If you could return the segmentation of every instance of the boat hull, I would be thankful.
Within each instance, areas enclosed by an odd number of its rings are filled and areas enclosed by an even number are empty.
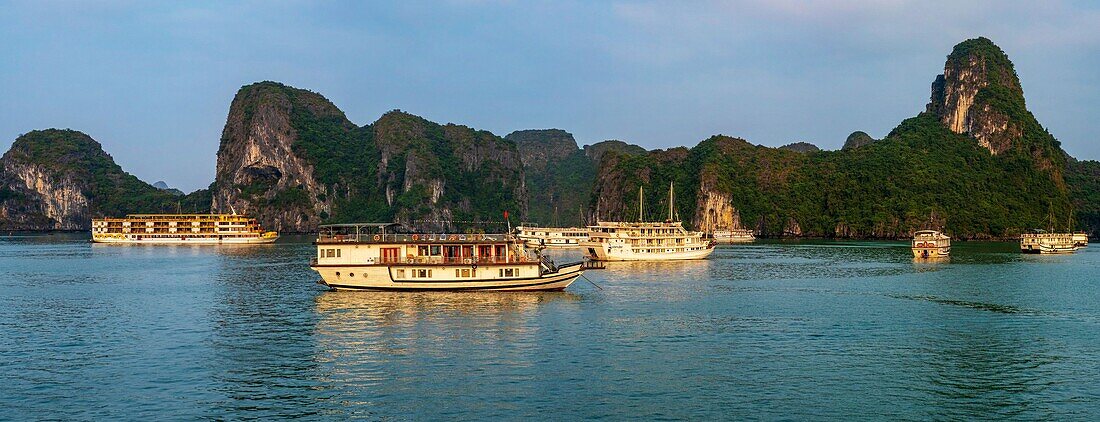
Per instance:
[[[1020,250],[1026,254],[1068,254],[1075,253],[1078,248],[1076,247],[1056,247],[1041,245],[1036,248],[1025,248]]]
[[[92,242],[106,244],[135,244],[158,245],[234,245],[257,244],[267,244],[274,243],[278,237],[238,238],[227,238],[223,239],[209,238],[199,238],[177,239],[168,238],[150,239],[143,239],[97,238],[93,237]]]
[[[539,277],[474,279],[395,279],[393,275],[394,267],[382,265],[356,265],[352,264],[330,265],[315,265],[310,267],[321,276],[320,283],[334,290],[399,291],[551,291],[564,290],[583,274],[580,262],[559,268],[557,272],[544,274]],[[456,266],[441,265],[433,268],[441,274],[447,274],[456,269],[471,269],[469,265]]]
[[[950,247],[933,247],[929,248],[911,248],[915,258],[922,259],[932,259],[948,257],[950,254]]]
[[[632,251],[630,247],[604,244],[589,244],[583,245],[589,258],[596,261],[664,261],[687,260],[697,260],[706,259],[715,249],[711,246],[707,246],[694,250],[650,253],[640,253]]]
[[[531,248],[560,249],[572,249],[581,247],[580,242],[573,240],[561,240],[555,239],[548,241],[541,242],[536,239],[524,239],[524,245]]]

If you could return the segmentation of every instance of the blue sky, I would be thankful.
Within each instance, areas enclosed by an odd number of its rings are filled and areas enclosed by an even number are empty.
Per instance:
[[[230,101],[240,85],[269,79],[323,93],[360,126],[396,107],[438,122],[460,123],[503,135],[517,129],[562,127],[584,144],[617,138],[651,148],[691,145],[719,132],[771,146],[806,140],[826,149],[838,149],[851,131],[862,130],[880,138],[903,119],[919,113],[928,101],[930,85],[954,43],[985,35],[1003,47],[1017,66],[1030,108],[1074,157],[1100,160],[1093,124],[1100,102],[1100,7],[1089,2],[944,1],[696,1],[692,2],[562,1],[319,2],[309,1],[176,2],[111,1],[107,2],[0,1],[0,146],[5,150],[17,136],[30,130],[53,127],[78,129],[92,135],[128,171],[149,182],[164,180],[187,191],[205,186],[213,180],[216,150]]]

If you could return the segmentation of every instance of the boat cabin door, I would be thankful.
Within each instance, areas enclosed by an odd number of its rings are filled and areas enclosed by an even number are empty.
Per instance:
[[[400,248],[380,248],[380,259],[382,263],[391,262],[397,262],[399,259],[399,252]]]

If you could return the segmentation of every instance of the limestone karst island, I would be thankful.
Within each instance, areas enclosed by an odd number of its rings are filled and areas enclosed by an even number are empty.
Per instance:
[[[678,193],[673,206],[686,225],[706,233],[725,228],[752,230],[761,237],[863,239],[907,239],[934,217],[936,227],[950,232],[958,239],[1012,239],[1055,220],[1057,228],[1100,233],[1100,163],[1071,157],[1027,108],[1020,79],[1007,54],[986,37],[959,42],[947,57],[942,75],[930,75],[931,93],[924,112],[904,120],[880,140],[856,130],[838,151],[826,151],[804,142],[771,149],[735,136],[716,134],[693,146],[650,150],[621,141],[605,141],[579,147],[572,134],[562,129],[518,130],[503,136],[459,124],[439,124],[398,109],[360,127],[323,95],[276,82],[259,82],[242,87],[232,99],[217,153],[216,177],[208,187],[184,195],[149,185],[123,170],[92,137],[73,129],[38,129],[19,136],[1,160],[0,227],[4,230],[89,230],[92,218],[154,212],[237,212],[255,217],[261,225],[283,233],[311,233],[327,222],[387,221],[436,229],[462,229],[461,221],[498,220],[501,210],[511,210],[516,219],[550,225],[582,225],[595,219],[620,220],[635,218],[638,187],[651,187],[655,194],[647,197],[649,209],[661,209],[670,182]]]
[[[1100,420],[1100,277],[1100,247],[1100,151],[1093,117],[1100,106],[1100,6],[1081,2],[812,1],[600,2],[427,1],[223,2],[0,2],[0,189],[0,420],[467,420],[486,421],[815,420]]]

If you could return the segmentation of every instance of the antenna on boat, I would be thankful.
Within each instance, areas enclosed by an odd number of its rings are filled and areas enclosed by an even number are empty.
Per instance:
[[[674,220],[673,213],[673,204],[674,198],[673,187],[673,183],[674,182],[670,181],[669,202],[669,214],[668,221],[671,222]]]
[[[639,185],[639,212],[638,221],[640,222],[644,222],[644,218],[643,195],[643,187]]]

